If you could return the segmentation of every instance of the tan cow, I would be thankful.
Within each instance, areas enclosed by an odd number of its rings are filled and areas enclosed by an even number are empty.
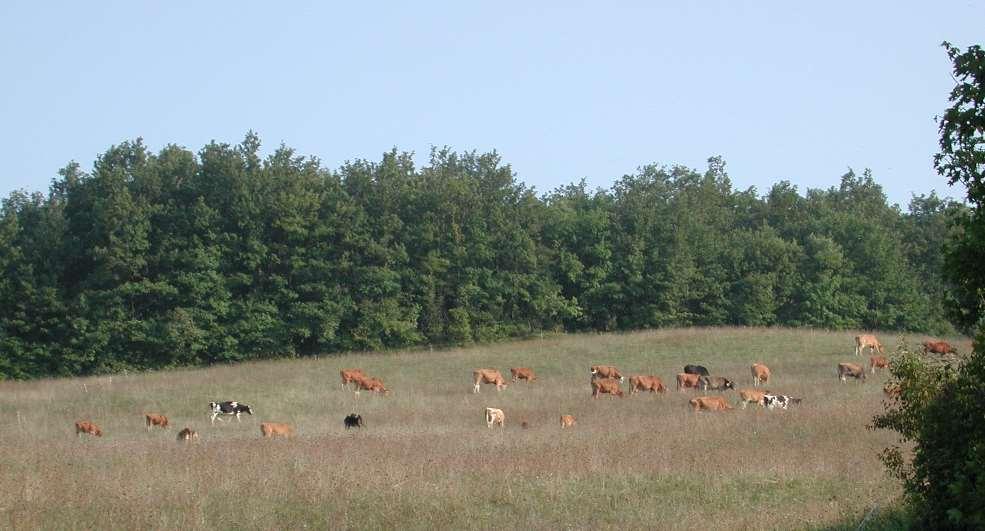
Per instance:
[[[629,378],[630,383],[631,393],[635,393],[648,390],[652,393],[656,392],[663,393],[665,392],[665,387],[660,378],[655,376],[634,375]]]
[[[888,359],[884,356],[871,356],[870,359],[870,369],[871,373],[875,373],[877,368],[880,369],[887,369],[890,367]]]
[[[487,407],[485,410],[485,416],[488,429],[493,427],[493,426],[498,424],[502,428],[504,428],[505,418],[505,413],[500,409]]]
[[[745,409],[749,403],[756,404],[762,406],[764,405],[764,396],[770,393],[770,390],[763,391],[756,389],[740,389],[739,394],[741,407]]]
[[[560,420],[561,430],[569,427],[574,427],[576,423],[575,417],[571,415],[561,415]]]
[[[955,348],[945,341],[924,341],[922,344],[925,353],[934,353],[942,355],[957,352]]]
[[[484,383],[489,384],[494,384],[499,392],[507,387],[505,380],[499,370],[486,368],[484,369],[475,369],[473,372],[473,393],[480,393],[480,384]]]
[[[838,375],[840,380],[844,383],[848,377],[853,377],[861,380],[864,382],[866,378],[866,371],[861,365],[852,363],[838,363]]]
[[[536,380],[536,376],[533,370],[529,368],[523,367],[518,367],[514,368],[509,368],[512,376],[512,380],[514,383],[520,380],[525,380],[529,382],[532,382]]]
[[[619,380],[612,378],[596,378],[591,381],[592,393],[593,399],[598,397],[601,394],[609,394],[618,396],[621,398],[625,396],[619,385]]]
[[[758,386],[761,384],[768,384],[771,373],[770,369],[764,363],[754,363],[751,367],[751,372],[753,380],[754,386]]]
[[[677,382],[677,390],[682,392],[685,388],[697,388],[700,381],[701,375],[695,374],[679,373],[676,378]]]
[[[379,378],[363,377],[356,377],[353,381],[357,386],[356,394],[358,395],[360,389],[378,393],[385,396],[389,394],[389,390],[386,389],[383,383]]]
[[[361,377],[364,378],[368,376],[359,368],[348,369],[344,369],[340,369],[340,374],[342,382],[342,388],[345,390],[350,382],[355,382],[357,378]]]
[[[704,396],[691,399],[689,402],[694,411],[698,411],[703,409],[709,411],[730,410],[734,408],[722,397],[718,396]]]
[[[199,439],[199,434],[187,427],[178,432],[177,439],[179,441],[190,441]]]
[[[146,426],[149,431],[152,426],[159,426],[163,428],[167,428],[169,424],[168,418],[162,414],[145,413]]]
[[[291,437],[294,435],[294,431],[293,427],[285,423],[265,422],[261,422],[260,429],[262,436],[268,438],[276,436]]]
[[[880,354],[884,353],[883,347],[875,336],[870,334],[864,334],[855,337],[855,354],[859,357],[865,348],[869,348],[869,353],[872,354],[877,350]]]
[[[76,421],[75,424],[76,432],[77,436],[81,436],[82,432],[94,436],[101,437],[103,434],[102,430],[95,424],[90,421]]]
[[[612,366],[598,365],[590,367],[590,372],[593,378],[612,378],[617,379],[621,382],[623,382],[624,378],[616,367]]]

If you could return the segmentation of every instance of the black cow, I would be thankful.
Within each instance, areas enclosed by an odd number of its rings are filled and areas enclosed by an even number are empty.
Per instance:
[[[723,377],[702,376],[699,380],[698,387],[703,391],[711,389],[714,390],[724,391],[730,389],[735,389],[733,382]]]
[[[693,365],[689,364],[684,366],[684,373],[689,374],[695,374],[705,376],[709,376],[709,371],[703,366],[697,365]]]
[[[361,415],[354,414],[350,414],[344,418],[344,423],[345,429],[356,428],[360,428],[364,426],[363,420]]]
[[[233,401],[226,401],[221,403],[211,402],[209,404],[211,412],[211,421],[213,425],[218,415],[233,415],[240,421],[240,414],[245,413],[253,415],[253,411],[250,406]]]

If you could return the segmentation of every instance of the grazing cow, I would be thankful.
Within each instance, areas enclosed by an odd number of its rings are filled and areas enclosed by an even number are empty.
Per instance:
[[[890,398],[899,398],[901,394],[901,388],[899,384],[895,383],[887,382],[883,387],[883,391],[886,396]]]
[[[754,363],[751,367],[751,372],[753,380],[754,386],[758,386],[761,384],[768,384],[771,373],[770,369],[765,364],[759,363]]]
[[[235,416],[237,421],[241,422],[240,415],[242,412],[253,416],[253,411],[250,406],[233,401],[227,401],[219,403],[210,401],[211,421],[212,425],[220,415],[228,415]]]
[[[691,374],[679,373],[676,378],[677,382],[677,390],[682,391],[686,388],[697,388],[699,383],[700,375],[695,374]]]
[[[364,426],[362,416],[357,414],[353,413],[348,415],[344,419],[344,425],[345,429],[356,428],[360,428]]]
[[[152,426],[159,426],[163,428],[167,428],[169,424],[168,418],[165,416],[160,414],[146,413],[145,416],[147,429],[150,430]]]
[[[694,374],[704,376],[710,375],[708,369],[703,366],[697,365],[689,364],[684,366],[684,374]]]
[[[260,429],[262,436],[269,438],[275,436],[293,437],[294,431],[293,427],[285,423],[265,422],[261,422]]]
[[[575,426],[576,420],[574,416],[570,415],[561,415],[560,420],[561,430],[566,428]]]
[[[883,347],[875,336],[870,334],[864,334],[855,337],[855,355],[860,356],[862,351],[866,348],[869,348],[869,353],[872,354],[877,350],[880,354],[884,353]]]
[[[356,395],[358,395],[360,389],[378,393],[385,396],[389,394],[389,392],[385,387],[382,381],[378,378],[363,377],[359,377],[353,380],[357,385]]]
[[[350,382],[355,382],[357,378],[364,378],[368,376],[361,370],[363,369],[355,368],[353,369],[340,369],[340,374],[342,382],[342,388],[345,389]]]
[[[763,404],[767,409],[772,410],[776,408],[787,409],[789,405],[801,403],[802,399],[798,398],[790,397],[786,395],[780,395],[766,394],[763,398]]]
[[[613,366],[596,365],[591,367],[590,371],[593,379],[598,378],[609,378],[618,379],[621,383],[625,380],[617,368]]]
[[[592,393],[593,399],[598,397],[601,394],[609,394],[617,396],[621,398],[625,396],[619,385],[620,380],[612,378],[596,378],[591,381]]]
[[[199,439],[199,434],[187,427],[178,432],[177,439],[179,441],[190,441]]]
[[[708,411],[727,410],[733,409],[731,405],[722,397],[718,396],[705,396],[691,399],[689,402],[694,411],[698,411],[703,409]]]
[[[660,378],[655,376],[650,376],[634,375],[629,378],[630,383],[631,393],[635,393],[648,390],[652,393],[658,392],[663,394],[665,391],[665,387]]]
[[[698,387],[703,391],[712,390],[724,391],[730,389],[735,390],[734,385],[732,381],[724,377],[702,376],[699,379]]]
[[[744,410],[750,402],[751,403],[763,406],[763,397],[771,391],[763,391],[756,389],[739,389],[740,404]]]
[[[536,377],[533,370],[529,368],[523,367],[519,367],[515,368],[509,368],[512,376],[512,380],[514,383],[520,380],[527,380],[528,382],[532,382],[536,380]]]
[[[484,383],[489,384],[494,384],[498,392],[504,389],[508,386],[499,370],[493,369],[487,369],[475,369],[473,372],[473,393],[480,393],[480,384]]]
[[[956,349],[947,342],[945,341],[926,341],[922,343],[924,353],[934,353],[942,355],[952,353],[957,353]]]
[[[77,436],[81,436],[82,433],[86,433],[98,437],[102,437],[102,430],[95,424],[90,421],[75,421],[75,427]]]
[[[877,368],[882,369],[889,369],[889,363],[888,359],[884,356],[871,356],[870,359],[870,369],[871,373],[875,373]]]
[[[862,366],[854,363],[838,363],[838,375],[843,384],[849,376],[863,381],[864,382],[866,378],[866,372]]]
[[[500,409],[487,407],[485,410],[485,417],[488,429],[497,424],[502,428],[504,427],[505,419],[505,413]]]

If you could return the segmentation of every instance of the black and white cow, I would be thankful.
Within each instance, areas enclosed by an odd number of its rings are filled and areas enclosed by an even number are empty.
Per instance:
[[[727,378],[714,376],[701,376],[698,383],[698,388],[703,391],[708,390],[713,390],[724,391],[730,389],[734,390],[735,388],[733,382]]]
[[[359,428],[363,427],[363,420],[361,416],[354,413],[349,415],[344,418],[344,423],[345,429],[355,428]]]
[[[221,403],[211,402],[209,404],[211,412],[211,421],[213,425],[216,419],[221,415],[234,415],[240,422],[240,414],[245,413],[253,415],[253,409],[248,405],[239,403],[235,401],[226,401]]]
[[[800,398],[796,398],[785,395],[778,395],[766,394],[763,398],[763,405],[770,410],[777,408],[788,409],[788,405],[801,403],[802,399]]]

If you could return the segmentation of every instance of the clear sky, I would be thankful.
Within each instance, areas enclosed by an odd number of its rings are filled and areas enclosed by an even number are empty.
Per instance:
[[[460,150],[498,151],[522,181],[542,193],[583,178],[593,187],[606,187],[645,163],[680,164],[703,170],[708,156],[722,155],[736,189],[755,186],[761,195],[779,180],[789,180],[801,190],[836,186],[845,170],[870,168],[891,201],[905,207],[914,192],[964,198],[932,170],[932,156],[937,150],[935,115],[943,113],[953,81],[942,40],[964,47],[985,42],[985,2],[898,2],[684,1],[672,2],[300,2],[196,1],[41,2],[4,0],[0,10],[0,196],[18,188],[44,192],[59,168],[74,159],[87,169],[111,145],[141,136],[154,152],[171,142],[197,151],[210,140],[238,143],[251,128],[260,135],[267,153],[282,142],[334,169],[348,159],[378,160],[387,150],[415,151],[423,164],[432,145]]]

